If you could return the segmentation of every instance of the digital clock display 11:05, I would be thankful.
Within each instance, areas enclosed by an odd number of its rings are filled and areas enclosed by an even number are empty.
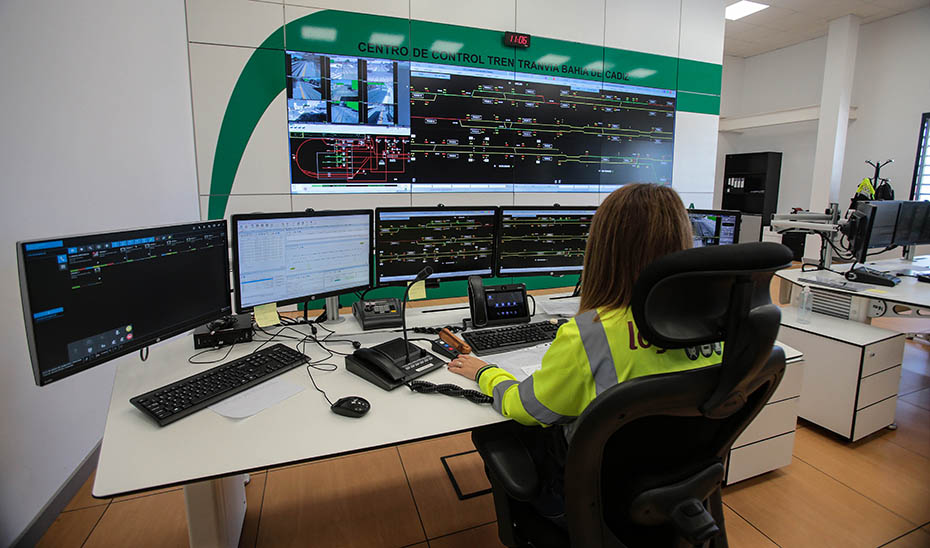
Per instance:
[[[519,48],[528,48],[530,45],[530,35],[511,32],[505,32],[504,37],[504,45]]]

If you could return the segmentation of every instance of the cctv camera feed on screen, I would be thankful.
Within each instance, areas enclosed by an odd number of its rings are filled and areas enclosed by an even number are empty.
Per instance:
[[[693,236],[693,247],[702,247],[714,245],[727,245],[736,243],[739,220],[737,214],[725,214],[725,212],[703,211],[692,211],[688,212],[691,223]]]
[[[674,91],[545,75],[383,59],[294,52],[287,52],[288,110],[292,193],[363,192],[553,192],[599,192],[637,181],[671,185],[676,99]]]

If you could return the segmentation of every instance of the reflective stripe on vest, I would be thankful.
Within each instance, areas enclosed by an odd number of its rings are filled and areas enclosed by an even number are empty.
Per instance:
[[[492,405],[493,409],[499,413],[502,413],[502,404],[504,393],[509,387],[519,383],[514,380],[504,380],[496,385],[493,390],[493,400]]]
[[[562,415],[548,408],[537,399],[534,389],[534,378],[532,375],[520,383],[518,388],[520,400],[526,412],[539,422],[545,424],[562,424],[573,421],[577,417]]]
[[[598,311],[589,310],[575,318],[593,377],[595,381],[596,394],[600,395],[603,391],[619,383],[619,381],[603,323],[599,321],[593,321]]]

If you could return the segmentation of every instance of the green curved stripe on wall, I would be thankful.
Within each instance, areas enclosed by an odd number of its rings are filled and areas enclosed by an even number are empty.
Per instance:
[[[220,219],[224,217],[230,192],[245,149],[257,124],[275,97],[285,89],[286,80],[284,51],[279,49],[264,49],[283,42],[283,27],[271,34],[251,55],[237,81],[229,100],[220,129],[213,161],[208,208],[208,219]]]

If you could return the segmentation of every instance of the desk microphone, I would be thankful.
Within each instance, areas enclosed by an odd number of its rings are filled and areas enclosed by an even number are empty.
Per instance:
[[[417,283],[426,279],[433,274],[433,269],[429,266],[425,266],[416,276],[412,282],[408,284],[402,299],[402,308],[401,312],[402,318],[402,326],[404,339],[405,359],[405,364],[410,363],[408,340],[408,336],[406,324],[406,304],[410,288]]]

